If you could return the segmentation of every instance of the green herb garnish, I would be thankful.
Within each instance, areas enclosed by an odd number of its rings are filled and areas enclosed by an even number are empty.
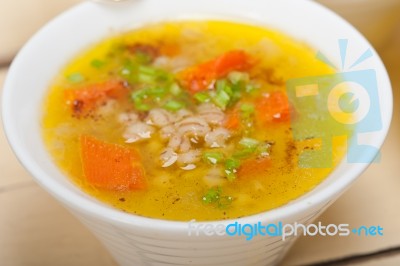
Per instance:
[[[183,108],[184,106],[185,108],[185,104],[182,102],[177,101],[173,100],[171,100],[167,102],[164,106],[164,108],[170,111],[177,111]]]
[[[67,76],[68,81],[72,82],[73,83],[79,83],[85,80],[84,76],[81,74],[77,72],[76,72],[74,73],[73,73]]]
[[[201,103],[209,102],[210,100],[210,95],[206,92],[199,92],[195,94],[194,93],[194,98]]]
[[[182,89],[181,88],[178,84],[174,82],[175,83],[172,83],[169,89],[172,95],[173,94],[175,96],[176,96],[182,93]]]
[[[245,89],[246,93],[251,93],[257,90],[258,88],[256,85],[252,84],[246,84]]]
[[[219,187],[215,187],[217,188],[212,188],[208,190],[204,196],[202,198],[203,203],[208,204],[212,204],[221,209],[226,208],[230,206],[233,200],[233,198],[229,196],[222,196],[222,189]]]
[[[233,158],[238,159],[244,159],[249,157],[254,154],[255,150],[255,148],[245,148],[233,154]]]
[[[98,69],[104,66],[105,64],[105,62],[101,60],[97,59],[95,59],[91,61],[90,65],[93,67]]]
[[[225,161],[225,168],[229,170],[231,170],[238,169],[240,166],[240,161],[234,158],[230,158]]]
[[[239,142],[240,145],[246,148],[253,149],[257,148],[257,147],[260,143],[261,142],[255,139],[244,137],[246,138],[242,138]]]
[[[225,109],[229,103],[231,98],[230,97],[228,93],[224,90],[220,90],[218,91],[217,91],[215,96],[213,97],[213,101],[216,105],[222,109]]]
[[[246,103],[242,103],[244,104],[241,104],[240,109],[242,113],[242,115],[244,118],[248,118],[255,112],[255,108],[253,104]]]

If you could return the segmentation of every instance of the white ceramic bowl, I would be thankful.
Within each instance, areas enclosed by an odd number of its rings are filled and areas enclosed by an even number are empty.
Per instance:
[[[44,146],[40,131],[40,118],[42,101],[50,82],[65,63],[84,48],[108,35],[112,31],[119,31],[133,28],[145,23],[167,19],[188,18],[220,18],[237,20],[264,25],[284,32],[317,48],[330,58],[339,58],[337,40],[346,37],[349,41],[348,57],[354,59],[364,50],[371,47],[369,43],[350,25],[330,11],[310,1],[302,0],[293,1],[287,0],[276,1],[256,0],[251,1],[235,0],[171,0],[167,1],[151,0],[138,0],[112,4],[89,2],[82,3],[56,18],[42,29],[28,42],[15,59],[10,69],[5,83],[3,99],[3,118],[6,134],[12,147],[20,161],[29,171],[40,185],[61,202],[99,238],[121,265],[273,265],[279,262],[293,242],[294,237],[284,242],[279,238],[259,237],[247,242],[243,237],[215,236],[188,237],[188,224],[184,222],[176,222],[153,219],[128,214],[112,208],[85,194],[78,188],[57,168]],[[235,219],[241,223],[271,223],[275,222],[292,223],[296,222],[309,223],[346,189],[366,168],[368,164],[351,164],[344,162],[316,188],[302,197],[282,207],[261,214]],[[362,65],[376,71],[379,88],[379,96],[383,128],[376,133],[364,136],[363,141],[379,148],[383,142],[389,127],[392,111],[392,97],[390,83],[385,69],[379,57],[375,54]],[[227,225],[233,221],[207,222],[210,225],[223,224]]]

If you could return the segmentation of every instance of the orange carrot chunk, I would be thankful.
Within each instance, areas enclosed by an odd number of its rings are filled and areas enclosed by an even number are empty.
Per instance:
[[[243,71],[247,70],[252,66],[251,59],[250,55],[245,52],[241,50],[234,50],[227,52],[216,58],[209,61],[189,68],[181,72],[179,75],[184,86],[187,87],[190,92],[194,93],[208,89],[216,79],[222,78],[232,71]]]
[[[75,115],[84,115],[93,110],[99,105],[103,103],[108,99],[118,99],[128,94],[128,90],[121,81],[112,80],[103,83],[99,83],[90,85],[82,88],[65,90],[64,95],[65,100],[67,105],[71,106],[73,111]]]
[[[241,124],[240,117],[237,111],[231,111],[231,112],[227,114],[227,117],[224,122],[224,127],[231,130],[236,130],[240,128],[240,122]]]
[[[144,175],[144,171],[140,164],[140,159],[139,155],[135,150],[115,144],[106,143],[91,136],[85,135],[80,136],[81,154],[84,175],[88,183],[98,188],[109,190],[121,191],[134,190],[140,190],[145,188],[146,184]]]
[[[262,158],[248,159],[242,162],[239,169],[238,170],[237,176],[240,178],[250,178],[256,176],[262,175],[263,174],[269,169],[271,165],[271,161],[269,157],[266,157]]]
[[[274,92],[263,97],[256,102],[256,116],[258,121],[263,123],[278,122],[285,122],[290,120],[290,105],[287,97],[284,92]]]

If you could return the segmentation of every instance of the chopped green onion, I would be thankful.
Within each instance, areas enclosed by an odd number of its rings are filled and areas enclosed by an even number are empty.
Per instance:
[[[240,166],[240,161],[234,158],[230,158],[225,161],[225,173],[228,180],[231,181],[235,179],[236,179],[236,175],[237,171]]]
[[[230,97],[233,96],[233,91],[231,87],[229,86],[225,86],[223,90],[227,93]]]
[[[139,82],[148,83],[155,83],[157,79],[157,69],[150,67],[141,65],[141,66],[138,67],[138,73],[137,77]]]
[[[204,92],[199,92],[195,94],[194,93],[194,98],[201,103],[209,102],[210,101],[210,97],[208,93]]]
[[[245,91],[248,93],[250,93],[258,89],[258,87],[256,85],[252,84],[247,84],[245,88]]]
[[[176,83],[172,83],[170,87],[170,91],[173,95],[177,96],[175,95],[179,95],[182,91],[182,90],[178,84]]]
[[[160,98],[164,97],[167,93],[167,91],[165,87],[154,87],[149,89],[148,90],[148,94],[152,96]]]
[[[216,187],[218,188],[213,188],[209,189],[206,193],[202,198],[203,203],[208,204],[215,204],[218,208],[222,209],[226,208],[230,206],[233,200],[234,199],[230,196],[222,196],[222,191],[220,187]]]
[[[135,103],[135,108],[139,111],[149,111],[151,109],[150,105],[142,103]]]
[[[234,102],[240,99],[242,94],[242,86],[241,88],[240,83],[232,85],[231,90],[232,88],[231,102]]]
[[[248,73],[241,72],[235,71],[228,73],[228,77],[229,81],[233,84],[236,84],[243,81],[243,82],[247,82],[249,80],[249,76]]]
[[[90,65],[93,67],[98,69],[104,66],[105,64],[105,62],[98,59],[95,59],[91,61]]]
[[[139,82],[150,83],[170,81],[173,79],[172,75],[161,69],[159,69],[152,67],[142,65],[138,67],[138,80]]]
[[[173,76],[169,73],[162,70],[160,70],[158,71],[157,80],[159,81],[166,82],[173,81]]]
[[[227,108],[226,107],[229,103],[231,98],[230,97],[224,90],[219,90],[213,98],[213,102],[219,107],[223,109]]]
[[[84,81],[85,79],[83,75],[77,72],[75,73],[73,73],[67,76],[67,78],[70,82],[77,83]]]
[[[246,103],[243,103],[240,107],[241,110],[244,114],[248,115],[254,113],[255,109],[254,105]]]
[[[225,163],[225,168],[229,170],[238,169],[240,166],[240,161],[236,159],[232,158],[228,159],[227,159]]]
[[[254,149],[261,143],[257,140],[251,138],[247,138],[245,137],[240,140],[239,144],[247,148]]]
[[[202,201],[207,204],[213,203],[217,202],[220,198],[221,188],[219,187],[215,188],[213,188],[209,189],[206,193],[202,198]]]
[[[156,68],[140,65],[142,66],[139,66],[138,70],[140,74],[144,74],[153,76],[157,75],[157,70]]]
[[[216,83],[216,87],[215,87],[217,91],[224,90],[225,86],[227,85],[227,81],[224,79],[220,80],[219,79]]]
[[[150,105],[143,103],[143,100],[147,98],[148,96],[148,92],[146,89],[143,89],[135,91],[131,94],[131,97],[134,102],[135,108],[140,111],[147,111],[151,109]]]
[[[233,154],[233,157],[237,159],[244,159],[249,157],[255,152],[255,148],[246,148],[244,149],[243,149]]]
[[[181,102],[173,100],[171,100],[167,102],[164,106],[165,109],[172,111],[177,111],[181,109],[185,106],[185,104]]]
[[[224,91],[230,96],[232,96],[233,92],[231,86],[230,87],[227,81],[228,80],[223,79],[224,80],[218,80],[216,83],[216,89],[217,93],[220,91]]]
[[[136,102],[140,100],[141,101],[149,96],[147,95],[148,91],[145,89],[139,89],[141,90],[137,90],[133,92],[132,91],[131,98]]]
[[[223,153],[219,152],[205,152],[203,155],[204,160],[212,164],[216,164],[224,159],[224,157]]]
[[[138,81],[144,83],[154,83],[156,81],[156,77],[152,75],[141,73],[139,73],[137,77],[138,77]]]

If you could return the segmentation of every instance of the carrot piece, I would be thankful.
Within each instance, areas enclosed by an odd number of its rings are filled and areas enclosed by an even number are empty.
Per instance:
[[[75,89],[69,89],[64,91],[64,97],[67,105],[71,106],[71,107],[75,115],[84,115],[93,110],[100,104],[111,98],[113,99],[117,99],[127,95],[128,91],[126,87],[122,82],[113,80],[102,83],[99,83],[90,85],[86,87]]]
[[[140,157],[137,151],[115,144],[106,143],[91,136],[85,135],[80,136],[81,154],[84,175],[88,183],[98,188],[109,190],[121,191],[132,190],[140,190],[145,188],[146,186],[143,168],[140,165]]]
[[[212,62],[212,67],[213,65],[216,75],[217,79],[226,75],[230,72],[234,70],[236,70],[240,71],[249,69],[251,66],[250,59],[250,55],[243,51],[239,50],[233,50],[224,54],[217,58]]]
[[[188,88],[190,92],[194,93],[208,89],[211,84],[217,79],[226,76],[229,72],[234,71],[244,71],[249,69],[252,65],[252,60],[249,54],[241,50],[233,50],[223,54],[220,56],[209,61],[189,68],[181,72],[179,75],[184,86]]]
[[[286,122],[290,120],[290,114],[291,108],[287,96],[284,92],[274,92],[263,97],[256,102],[256,116],[257,120],[264,123],[277,122]]]
[[[240,117],[237,111],[233,111],[229,113],[228,112],[226,120],[224,122],[224,127],[231,130],[236,130],[240,128]]]
[[[248,177],[252,177],[256,175],[259,175],[269,169],[271,165],[271,161],[269,157],[263,157],[265,158],[248,159],[242,162],[239,169],[237,174],[239,178]]]

